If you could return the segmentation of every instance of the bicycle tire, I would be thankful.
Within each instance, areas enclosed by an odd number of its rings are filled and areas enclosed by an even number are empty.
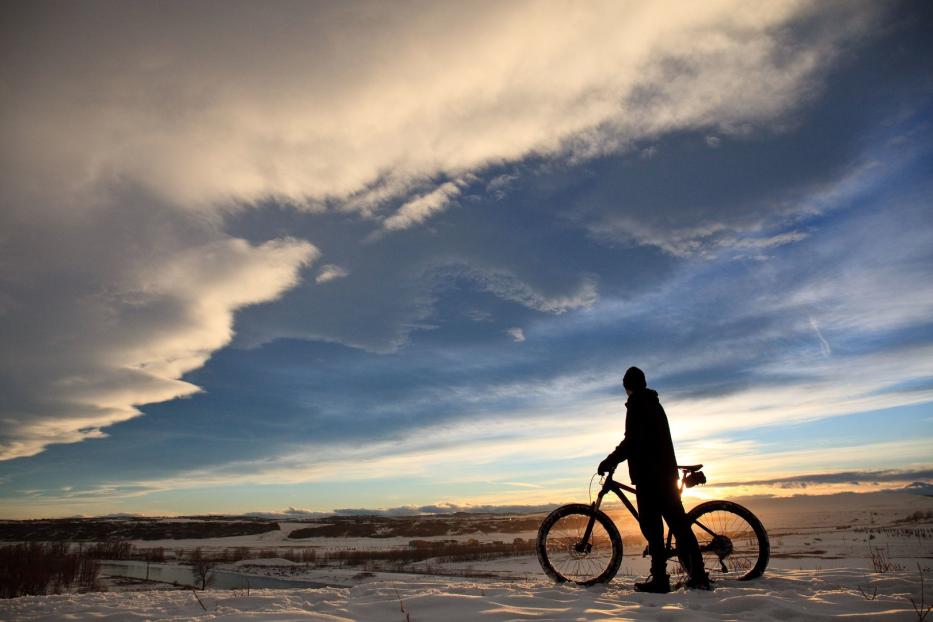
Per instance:
[[[703,503],[691,509],[686,515],[699,542],[704,559],[704,564],[712,579],[731,579],[745,581],[760,577],[766,569],[770,556],[770,544],[766,530],[760,521],[750,510],[734,502],[717,500]],[[712,536],[697,523],[704,525],[718,536],[723,537],[725,545],[719,546]],[[730,566],[726,566],[727,557],[730,561]],[[736,542],[744,544],[736,548]]]
[[[543,521],[538,531],[536,550],[539,561],[546,574],[557,583],[570,582],[584,586],[608,582],[615,576],[622,562],[622,539],[613,521],[602,510],[595,510],[596,519],[590,541],[592,549],[584,553],[574,550],[574,544],[580,542],[587,522],[594,512],[593,507],[582,504],[569,504],[553,510]]]

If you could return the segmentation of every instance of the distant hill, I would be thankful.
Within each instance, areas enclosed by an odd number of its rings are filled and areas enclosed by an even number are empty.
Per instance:
[[[933,484],[925,482],[913,482],[905,487],[902,491],[912,494],[921,495],[929,497],[933,497]]]
[[[131,517],[133,518],[63,519],[11,521],[0,521],[0,541],[16,542],[27,541],[91,541],[187,539],[224,537],[260,534],[279,530],[278,522],[266,521],[219,520],[205,521]]]

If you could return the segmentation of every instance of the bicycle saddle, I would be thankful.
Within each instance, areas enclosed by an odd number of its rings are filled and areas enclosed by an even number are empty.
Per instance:
[[[702,469],[703,465],[699,464],[700,465],[678,465],[677,468],[686,471],[690,472],[694,472]]]

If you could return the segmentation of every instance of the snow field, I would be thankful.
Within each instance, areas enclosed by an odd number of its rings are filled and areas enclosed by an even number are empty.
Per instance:
[[[920,584],[917,570],[875,574],[862,570],[836,569],[828,570],[775,570],[756,582],[721,582],[713,592],[680,591],[666,595],[633,593],[630,580],[614,581],[607,585],[590,588],[556,585],[540,581],[511,583],[430,578],[408,581],[378,581],[347,588],[252,591],[248,597],[243,592],[209,591],[198,593],[207,610],[201,608],[191,591],[166,591],[95,593],[19,598],[0,602],[0,619],[11,621],[59,621],[214,620],[407,622],[455,622],[502,621],[743,620],[767,621],[852,619],[859,620],[902,620],[917,619],[908,596],[919,602]]]

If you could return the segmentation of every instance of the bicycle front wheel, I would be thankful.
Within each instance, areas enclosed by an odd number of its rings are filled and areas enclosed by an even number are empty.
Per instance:
[[[602,511],[596,510],[591,534],[587,541],[582,540],[594,511],[590,506],[582,504],[570,504],[558,508],[546,517],[539,529],[536,548],[539,561],[547,575],[557,582],[571,582],[586,586],[609,581],[615,576],[622,562],[622,539],[612,520]]]
[[[710,501],[693,508],[687,515],[703,556],[705,569],[714,580],[723,579],[748,580],[760,577],[766,568],[770,555],[770,546],[767,534],[759,519],[750,511],[742,506],[728,501]]]

